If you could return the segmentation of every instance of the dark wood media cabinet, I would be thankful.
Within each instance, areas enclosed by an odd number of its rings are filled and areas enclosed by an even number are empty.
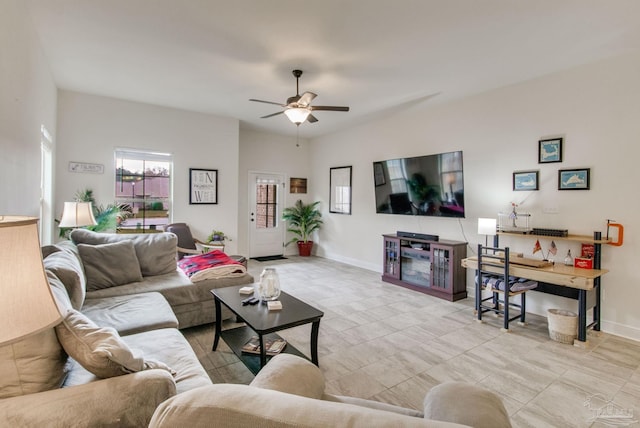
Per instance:
[[[383,234],[383,269],[382,280],[391,283],[450,301],[456,301],[467,297],[466,282],[466,270],[460,263],[467,256],[467,242],[440,240],[436,241],[416,238],[402,237],[392,234]]]

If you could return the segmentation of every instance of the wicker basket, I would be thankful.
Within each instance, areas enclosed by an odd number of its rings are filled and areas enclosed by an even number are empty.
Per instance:
[[[550,309],[547,311],[548,317],[548,326],[550,338],[556,341],[567,344],[573,344],[573,342],[577,336],[577,329],[578,321],[577,314],[570,311],[558,309]]]

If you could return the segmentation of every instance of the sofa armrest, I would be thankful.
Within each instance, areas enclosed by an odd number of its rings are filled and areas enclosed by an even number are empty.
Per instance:
[[[494,393],[475,385],[463,382],[446,382],[436,386],[429,391],[424,400],[424,418],[453,422],[473,426],[477,428],[512,428],[508,414],[500,398]]]
[[[90,426],[103,426],[136,427],[147,426],[157,406],[162,402],[176,394],[175,382],[169,373],[164,370],[148,370],[140,372],[96,381],[86,384],[9,398],[0,400],[0,426],[22,426],[27,427],[45,426],[49,427]]]

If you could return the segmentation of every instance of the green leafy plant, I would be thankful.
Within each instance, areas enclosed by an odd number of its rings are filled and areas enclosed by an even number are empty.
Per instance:
[[[216,230],[213,230],[209,236],[207,238],[207,242],[221,242],[227,240],[231,240],[224,232]]]
[[[97,224],[93,226],[87,226],[86,229],[97,232],[116,231],[121,221],[132,215],[131,207],[125,204],[120,204],[114,203],[106,205],[97,205],[91,189],[78,190],[74,197],[74,201],[79,202],[91,202],[94,216]],[[72,228],[60,228],[59,237],[67,237]]]
[[[323,223],[320,212],[317,208],[320,202],[318,201],[309,204],[305,204],[299,199],[293,207],[288,207],[283,210],[282,218],[290,223],[287,230],[295,235],[287,244],[299,241],[307,243],[313,232],[320,229]]]

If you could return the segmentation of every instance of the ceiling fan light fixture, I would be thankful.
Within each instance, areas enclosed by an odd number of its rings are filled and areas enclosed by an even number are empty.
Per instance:
[[[311,112],[310,109],[304,108],[294,107],[296,108],[289,108],[284,111],[285,115],[288,117],[291,122],[298,125],[306,121],[308,117]]]

